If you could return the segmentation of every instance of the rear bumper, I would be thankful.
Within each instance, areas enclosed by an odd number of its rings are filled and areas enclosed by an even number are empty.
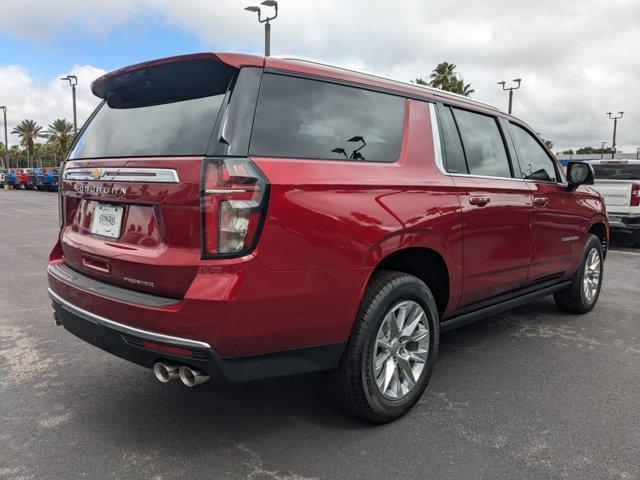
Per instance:
[[[304,348],[261,355],[232,358],[220,358],[207,342],[180,337],[176,337],[133,327],[87,311],[64,299],[50,288],[49,292],[57,319],[65,329],[79,338],[101,349],[121,358],[151,369],[156,361],[163,360],[198,368],[206,372],[218,383],[225,384],[326,370],[336,368],[345,347],[343,343]],[[146,341],[179,349],[185,355],[160,352],[148,347]]]
[[[615,229],[633,230],[640,229],[640,214],[631,214],[625,213],[617,214],[614,212],[609,212],[607,216],[608,216],[609,224],[610,228]]]

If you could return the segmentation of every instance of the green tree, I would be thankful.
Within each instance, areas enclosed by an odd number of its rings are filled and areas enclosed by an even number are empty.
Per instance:
[[[74,138],[73,129],[73,124],[65,119],[57,119],[51,124],[50,124],[44,134],[52,148],[54,153],[62,160],[67,156]]]
[[[13,145],[9,148],[10,166],[13,168],[20,167],[23,162],[21,161],[26,158],[22,149],[17,145]]]
[[[416,84],[428,86],[455,93],[466,96],[469,96],[476,91],[469,84],[465,84],[463,78],[455,71],[457,67],[456,65],[445,61],[438,64],[429,77],[429,81],[428,82],[421,78],[416,78],[415,81]]]
[[[21,145],[22,144],[26,149],[27,157],[27,167],[31,167],[31,160],[33,157],[35,143],[36,139],[45,136],[42,132],[42,126],[38,125],[35,121],[28,119],[21,121],[10,133],[19,135]]]
[[[547,140],[543,139],[543,142],[546,147],[550,150],[552,150],[554,148],[554,144],[551,140]]]
[[[475,90],[471,88],[471,84],[465,84],[462,78],[458,79],[457,78],[452,81],[449,90],[454,93],[469,97]]]
[[[572,155],[576,153],[571,149],[567,149],[569,150],[565,150],[561,152],[561,154],[566,155]]]
[[[582,147],[577,149],[576,152],[576,154],[592,154],[596,153],[596,149],[592,147],[588,146],[584,147]],[[598,148],[598,152],[599,154],[599,150]]]
[[[0,168],[7,168],[7,160],[5,157],[5,146],[3,142],[0,142]]]

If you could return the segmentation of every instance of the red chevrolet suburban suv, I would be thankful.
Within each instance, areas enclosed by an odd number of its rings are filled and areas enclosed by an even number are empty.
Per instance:
[[[388,422],[407,412],[421,396],[432,373],[442,332],[553,293],[560,309],[580,314],[591,310],[599,297],[608,235],[607,218],[602,198],[587,185],[594,181],[590,165],[571,162],[566,174],[528,125],[487,105],[450,93],[308,61],[234,54],[194,54],[138,64],[104,75],[92,84],[92,92],[103,100],[84,126],[63,169],[60,193],[61,229],[47,269],[55,321],[85,341],[125,359],[150,368],[163,383],[178,378],[189,387],[212,379],[220,384],[323,370],[331,371],[332,393],[345,409],[373,422]]]

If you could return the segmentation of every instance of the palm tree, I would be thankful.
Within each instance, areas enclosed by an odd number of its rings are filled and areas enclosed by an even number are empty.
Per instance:
[[[35,121],[28,119],[22,121],[15,127],[11,133],[19,135],[21,144],[26,148],[27,154],[27,166],[31,168],[31,159],[33,156],[35,140],[40,137],[43,137],[42,126],[38,125]]]
[[[472,89],[470,84],[465,84],[462,78],[455,78],[452,82],[448,91],[469,97],[473,93],[476,91]]]
[[[20,147],[17,145],[12,145],[9,149],[9,155],[10,159],[13,159],[14,167],[20,167],[20,163],[22,154]]]
[[[429,85],[433,87],[438,88],[445,90],[448,90],[448,87],[453,84],[456,79],[455,74],[456,65],[445,61],[438,64],[429,77],[430,79]]]
[[[438,64],[429,77],[430,80],[428,82],[421,78],[417,78],[414,82],[420,85],[430,86],[436,88],[466,96],[469,96],[476,91],[471,88],[471,84],[465,84],[464,81],[456,71],[457,65],[445,61]]]
[[[62,159],[66,157],[74,138],[73,131],[73,124],[65,119],[57,119],[51,124],[50,124],[44,134],[53,148],[54,152]]]

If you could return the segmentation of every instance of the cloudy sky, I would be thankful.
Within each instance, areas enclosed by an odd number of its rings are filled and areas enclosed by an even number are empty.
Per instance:
[[[473,97],[506,109],[507,96],[495,82],[520,77],[523,85],[515,94],[514,113],[556,144],[555,150],[611,142],[612,124],[605,112],[625,110],[624,119],[619,123],[618,146],[631,153],[640,145],[640,56],[636,51],[640,42],[640,0],[405,0],[398,2],[375,0],[280,0],[280,13],[272,28],[272,54],[291,54],[373,71],[408,80],[429,74],[436,64],[444,60],[455,63],[467,83],[477,90]],[[148,59],[200,51],[233,51],[261,54],[263,33],[254,16],[242,9],[252,0],[2,0],[0,39],[0,104],[8,105],[9,127],[27,117],[46,125],[58,117],[72,118],[70,91],[58,77],[71,73],[79,76],[79,122],[83,122],[97,103],[87,88],[92,80],[106,71]]]

